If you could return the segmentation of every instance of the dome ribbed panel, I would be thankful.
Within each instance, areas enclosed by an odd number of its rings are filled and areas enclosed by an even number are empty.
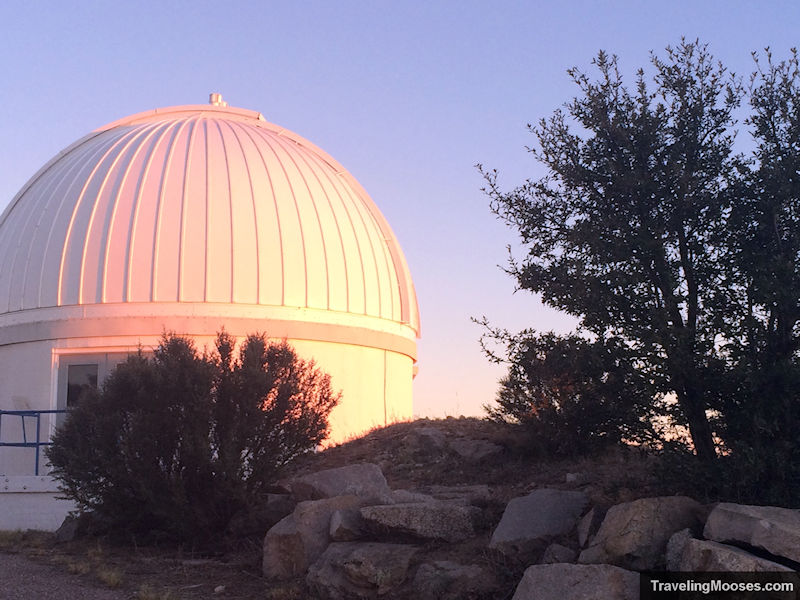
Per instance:
[[[352,177],[328,155],[301,138],[263,121],[255,113],[209,107],[185,107],[138,115],[106,127],[74,144],[37,173],[0,218],[0,313],[53,306],[107,303],[188,302],[227,303],[294,307],[336,311],[403,322],[418,330],[418,314],[411,280],[401,252],[382,216]]]

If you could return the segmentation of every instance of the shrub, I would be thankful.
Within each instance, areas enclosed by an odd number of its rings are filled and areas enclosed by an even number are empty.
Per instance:
[[[287,343],[268,342],[264,335],[248,335],[235,358],[233,337],[224,332],[217,335],[215,354],[200,354],[190,339],[166,333],[150,358],[140,351],[118,366],[99,389],[85,394],[54,437],[47,454],[64,494],[75,502],[81,511],[91,511],[117,531],[144,534],[157,532],[175,540],[201,543],[223,532],[233,516],[254,507],[286,463],[317,446],[328,434],[328,414],[341,397],[331,390],[330,377],[315,367],[314,363],[301,360]]]
[[[548,455],[567,455],[593,452],[603,447],[625,442],[648,443],[656,436],[651,425],[652,399],[656,393],[652,381],[636,368],[635,357],[630,349],[614,338],[589,340],[574,335],[561,337],[553,334],[537,334],[527,331],[515,336],[499,330],[490,330],[487,335],[495,341],[505,345],[503,358],[488,352],[496,360],[509,363],[508,375],[501,380],[496,406],[486,406],[489,416],[495,420],[521,423],[529,433],[533,448],[538,453]]]

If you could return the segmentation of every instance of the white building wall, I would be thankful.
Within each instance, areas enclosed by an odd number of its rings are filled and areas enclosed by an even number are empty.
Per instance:
[[[55,531],[61,524],[68,513],[76,508],[71,501],[62,499],[56,483],[52,478],[44,476],[37,477],[29,476],[0,476],[0,531],[26,530],[31,529],[47,531]]]
[[[48,341],[39,341],[0,347],[0,409],[11,410],[51,410],[51,376],[53,355],[52,351],[53,343]],[[35,448],[0,447],[0,475],[33,475],[35,471]],[[0,442],[23,442],[22,418],[12,415],[5,415],[0,423]],[[47,441],[50,435],[51,425],[50,417],[43,414],[40,426],[41,441]],[[25,418],[27,441],[36,441],[35,420],[31,418]],[[40,473],[46,472],[44,455],[40,452]]]

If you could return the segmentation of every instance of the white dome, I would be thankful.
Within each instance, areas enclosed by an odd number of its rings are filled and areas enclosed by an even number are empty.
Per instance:
[[[192,303],[287,307],[362,315],[409,327],[419,335],[419,317],[413,285],[402,251],[385,219],[357,181],[333,158],[300,136],[265,121],[259,113],[214,105],[192,105],[160,109],[138,114],[99,128],[58,154],[23,187],[0,218],[0,315],[50,307],[140,303]]]

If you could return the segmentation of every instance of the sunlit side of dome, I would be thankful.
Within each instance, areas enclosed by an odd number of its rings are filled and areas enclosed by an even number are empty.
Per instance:
[[[265,121],[259,113],[232,108],[219,101],[214,104],[171,107],[134,115],[99,128],[61,152],[31,178],[0,217],[0,384],[13,408],[50,409],[65,406],[70,367],[98,364],[99,380],[131,350],[153,346],[165,330],[193,336],[202,348],[222,328],[240,337],[254,331],[289,340],[304,358],[313,359],[332,376],[334,387],[343,390],[343,404],[332,414],[333,440],[341,440],[374,426],[412,417],[411,384],[419,332],[419,315],[411,276],[398,243],[384,217],[357,181],[333,158],[300,136]]]
[[[224,107],[200,105],[158,110],[130,117],[99,129],[61,153],[30,180],[2,216],[0,244],[0,313],[55,306],[134,302],[211,302],[302,307],[361,314],[408,324],[417,332],[419,324],[413,287],[405,260],[388,224],[358,183],[334,160],[311,143],[266,121],[257,113]]]

